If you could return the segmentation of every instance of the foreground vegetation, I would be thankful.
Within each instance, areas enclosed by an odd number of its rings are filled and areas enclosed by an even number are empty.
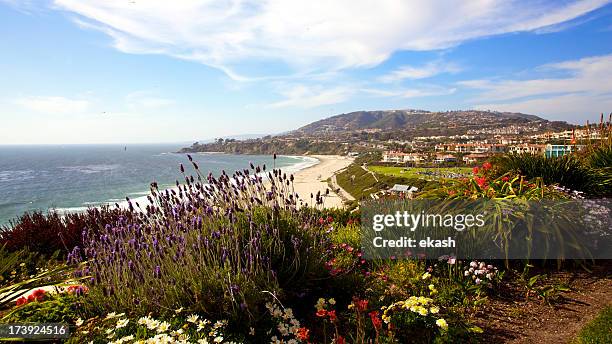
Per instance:
[[[71,343],[193,343],[469,343],[486,341],[488,328],[476,325],[485,306],[505,294],[508,284],[520,289],[520,297],[553,306],[569,288],[548,278],[547,269],[590,267],[591,262],[470,261],[452,257],[393,257],[389,259],[365,259],[361,247],[360,212],[323,209],[323,195],[312,195],[312,207],[303,206],[292,190],[293,176],[258,165],[220,177],[202,173],[196,163],[192,162],[192,176],[180,165],[182,183],[177,190],[160,190],[153,182],[147,205],[129,201],[129,210],[105,208],[63,218],[56,214],[26,214],[0,233],[0,322],[63,322],[71,324]],[[537,175],[526,175],[531,159],[513,160],[512,165],[484,163],[467,177],[433,182],[382,174],[374,175],[356,163],[337,177],[338,183],[360,199],[379,189],[398,183],[412,185],[423,183],[419,199],[513,199],[517,200],[570,199],[598,196],[609,177],[609,153],[609,146],[593,147],[588,156],[580,157],[580,164],[596,160],[590,167],[605,177],[584,184],[590,186],[579,191],[569,188],[581,181],[579,175],[560,184],[546,182],[566,165],[556,164]],[[581,340],[595,339],[610,320],[604,313],[603,320],[581,334]]]

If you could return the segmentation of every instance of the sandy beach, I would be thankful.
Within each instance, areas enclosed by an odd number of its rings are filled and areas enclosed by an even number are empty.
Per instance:
[[[326,180],[332,177],[336,172],[345,168],[352,163],[353,159],[345,156],[331,155],[312,155],[311,157],[318,159],[320,161],[315,165],[311,166],[295,173],[294,188],[296,193],[304,200],[309,201],[311,193],[316,194],[319,190],[323,195],[329,186]],[[324,206],[327,208],[337,208],[342,207],[343,199],[336,193],[331,190],[330,194],[324,198]],[[350,198],[345,193],[344,197]]]

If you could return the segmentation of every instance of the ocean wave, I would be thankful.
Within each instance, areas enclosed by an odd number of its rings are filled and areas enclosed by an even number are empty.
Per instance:
[[[288,173],[295,173],[301,170],[311,167],[321,162],[317,159],[312,157],[300,156],[285,156],[288,157],[295,158],[303,161],[288,166],[282,167],[281,166],[281,170]]]
[[[30,179],[34,178],[34,175],[35,171],[33,170],[2,170],[4,171],[0,171],[0,182],[8,182],[21,181]]]
[[[77,172],[87,174],[91,174],[109,171],[115,170],[121,166],[117,164],[94,164],[92,165],[88,165],[66,166],[62,166],[58,167],[58,168],[68,172]]]

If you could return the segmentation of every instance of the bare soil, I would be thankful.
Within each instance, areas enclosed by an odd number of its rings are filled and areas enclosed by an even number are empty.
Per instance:
[[[484,308],[476,314],[475,323],[486,331],[483,342],[490,343],[504,343],[519,344],[528,343],[549,344],[571,343],[582,328],[597,316],[606,305],[612,305],[612,262],[604,261],[593,267],[589,267],[591,272],[578,268],[573,271],[565,271],[548,273],[547,283],[563,283],[572,289],[567,292],[560,292],[558,298],[549,304],[531,294],[527,300],[525,287],[515,281],[502,285],[500,296],[492,297]]]

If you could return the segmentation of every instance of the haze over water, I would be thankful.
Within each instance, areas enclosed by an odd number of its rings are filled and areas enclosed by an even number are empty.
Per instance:
[[[162,189],[174,186],[176,180],[183,180],[179,167],[180,162],[184,164],[188,173],[194,172],[185,154],[170,153],[180,149],[182,145],[152,144],[150,145],[114,145],[0,146],[0,225],[5,223],[26,211],[56,209],[63,211],[76,211],[106,202],[113,203],[123,201],[127,195],[132,199],[145,196],[148,192],[150,183],[156,180]],[[194,159],[204,173],[211,172],[217,176],[223,169],[229,174],[238,169],[248,168],[249,160],[256,164],[266,164],[270,169],[273,165],[272,156],[254,156],[219,154],[192,154]],[[276,167],[294,171],[312,164],[313,160],[308,158],[279,156],[276,161]]]

